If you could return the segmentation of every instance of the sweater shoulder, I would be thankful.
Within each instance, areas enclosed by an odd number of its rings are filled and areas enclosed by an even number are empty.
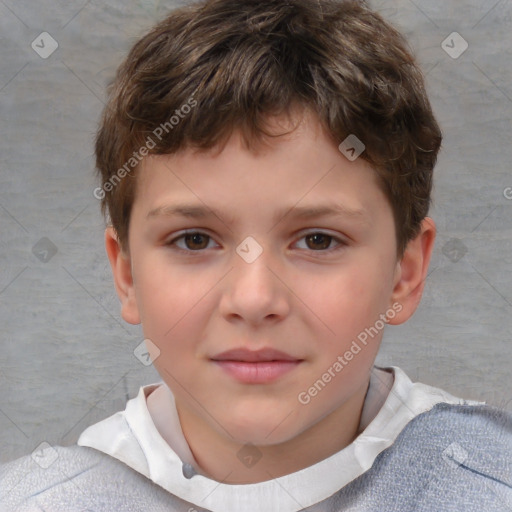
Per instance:
[[[414,447],[414,451],[422,450],[430,453],[440,455],[440,460],[447,464],[454,464],[481,476],[500,482],[512,488],[512,413],[486,405],[458,405],[439,403],[428,412],[421,414],[409,423],[400,436],[399,442],[404,450],[408,451]]]
[[[29,455],[0,466],[0,511],[25,511],[50,510],[54,511],[85,510],[105,511],[118,510],[128,511],[153,510],[159,512],[165,510],[182,510],[178,506],[180,500],[118,460],[92,448],[77,446],[64,447],[47,445]]]

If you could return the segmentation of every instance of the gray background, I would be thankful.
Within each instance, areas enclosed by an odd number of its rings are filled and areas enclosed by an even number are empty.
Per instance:
[[[140,385],[159,380],[154,368],[142,365],[132,352],[142,341],[141,329],[122,322],[103,243],[103,222],[92,190],[97,186],[93,174],[93,136],[105,96],[105,87],[122,57],[140,35],[177,3],[154,0],[128,1],[0,0],[0,323],[0,458],[1,462],[32,452],[43,440],[51,444],[72,444],[85,427],[122,408],[127,398],[133,396]],[[483,400],[512,410],[512,227],[512,203],[511,174],[512,56],[512,0],[396,0],[371,2],[406,34],[426,74],[431,100],[446,137],[437,169],[432,215],[440,229],[423,301],[415,317],[404,326],[388,328],[378,362],[400,366],[414,379],[445,388],[456,395]],[[467,41],[469,48],[456,60],[443,49],[442,42],[455,30]],[[58,49],[45,60],[30,46],[46,30],[58,43]],[[447,38],[452,52],[462,48],[457,39]]]

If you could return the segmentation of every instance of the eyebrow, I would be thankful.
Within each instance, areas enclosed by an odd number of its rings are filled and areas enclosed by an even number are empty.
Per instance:
[[[293,218],[308,219],[331,216],[343,216],[369,225],[369,219],[367,213],[364,209],[354,209],[340,203],[327,203],[329,204],[310,206],[292,206],[281,209],[274,214],[273,219],[273,224],[276,224],[289,215]],[[224,214],[213,208],[209,208],[202,205],[180,203],[175,204],[160,206],[153,209],[147,214],[147,219],[162,216],[166,217],[175,216],[196,219],[203,219],[214,216],[230,224],[234,224],[234,219]]]

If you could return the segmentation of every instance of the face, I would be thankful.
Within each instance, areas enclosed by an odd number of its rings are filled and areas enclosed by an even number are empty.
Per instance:
[[[306,116],[294,133],[274,139],[255,153],[244,148],[240,136],[235,132],[221,152],[195,152],[190,149],[177,154],[147,157],[140,172],[129,232],[129,266],[133,281],[123,306],[123,318],[132,323],[142,322],[145,337],[158,347],[159,354],[153,363],[176,397],[177,409],[197,417],[220,435],[229,435],[242,443],[273,444],[293,439],[345,405],[365,386],[380,344],[384,314],[397,310],[393,293],[400,276],[392,208],[377,183],[374,171],[360,158],[351,163],[328,137],[313,116]]]

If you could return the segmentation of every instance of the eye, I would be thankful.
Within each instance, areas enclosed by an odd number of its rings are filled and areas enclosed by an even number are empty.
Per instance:
[[[327,233],[321,232],[311,232],[302,236],[300,240],[306,240],[306,247],[300,248],[316,252],[329,252],[337,250],[344,247],[346,244],[341,239]],[[333,241],[339,242],[337,246],[329,249]]]
[[[170,246],[175,245],[179,250],[187,252],[199,252],[203,250],[208,248],[208,241],[213,241],[210,236],[202,232],[196,231],[185,233],[169,241],[166,245]],[[183,240],[185,247],[180,246],[177,242]]]

